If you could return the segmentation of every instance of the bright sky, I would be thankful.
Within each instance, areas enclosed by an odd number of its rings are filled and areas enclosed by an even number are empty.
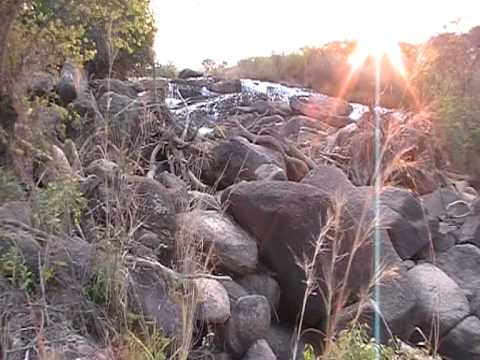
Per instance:
[[[151,0],[155,14],[158,30],[155,46],[158,60],[162,63],[172,61],[180,68],[187,67],[200,68],[201,61],[206,58],[211,58],[217,61],[227,60],[230,66],[236,64],[237,60],[248,57],[295,51],[304,46],[315,46],[331,41],[363,37],[398,41],[421,42],[433,35],[444,30],[444,26],[460,19],[459,25],[449,29],[467,30],[473,26],[480,25],[480,0]]]

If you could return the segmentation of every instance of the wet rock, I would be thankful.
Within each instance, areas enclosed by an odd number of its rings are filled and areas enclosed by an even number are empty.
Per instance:
[[[278,152],[262,146],[251,143],[243,137],[235,137],[217,145],[213,150],[212,155],[212,160],[204,172],[205,181],[211,185],[218,183],[220,190],[242,180],[255,180],[258,176],[254,173],[261,165],[268,164],[273,164],[286,171],[286,167],[282,155]]]
[[[266,340],[261,339],[255,342],[249,349],[246,354],[243,358],[243,360],[276,360],[277,358],[270,347]]]
[[[86,91],[88,85],[83,71],[80,66],[72,61],[67,61],[63,66],[61,71],[59,80],[57,86],[57,91],[59,95],[60,101],[63,106],[67,105],[76,99],[79,93]]]
[[[480,320],[474,316],[469,316],[462,321],[443,337],[440,342],[439,353],[443,356],[453,359],[472,360],[480,359]]]
[[[446,274],[442,270],[431,264],[426,263],[415,266],[409,273],[414,287],[418,297],[418,315],[415,320],[417,324],[422,330],[426,334],[430,333],[432,326],[438,326],[439,335],[443,336],[457,325],[470,314],[470,310],[468,301],[460,287]]]
[[[215,280],[209,279],[196,279],[194,282],[198,291],[198,302],[200,318],[207,323],[218,324],[223,324],[230,318],[230,304],[227,292],[221,283]]]
[[[234,79],[232,80],[224,80],[211,84],[207,85],[208,90],[209,90],[216,93],[223,94],[238,93],[242,91],[242,85],[240,80],[238,79]]]
[[[197,210],[189,213],[184,213],[179,215],[179,221],[182,225],[183,237],[187,239],[194,239],[204,246],[206,251],[212,251],[217,266],[235,274],[245,274],[255,270],[258,260],[258,254],[256,242],[249,234],[228,218],[214,211]]]
[[[251,274],[253,275],[248,275],[238,280],[238,284],[244,288],[249,294],[254,295],[261,295],[265,297],[268,301],[270,305],[272,310],[272,314],[275,314],[278,308],[280,300],[280,288],[277,282],[272,278],[266,275],[258,274]]]
[[[250,295],[241,298],[236,302],[232,310],[231,317],[227,323],[225,336],[226,346],[229,352],[236,357],[242,357],[255,342],[263,337],[267,333],[270,326],[270,307],[266,298],[262,296],[254,295]]]
[[[431,238],[427,218],[420,202],[412,193],[406,190],[398,188],[387,188],[380,194],[382,221],[382,225],[386,227],[392,243],[400,257],[403,259],[410,259],[423,249],[430,245]]]

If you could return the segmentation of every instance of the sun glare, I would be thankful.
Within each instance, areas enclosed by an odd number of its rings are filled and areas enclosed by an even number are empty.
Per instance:
[[[400,47],[400,43],[401,35],[400,31],[402,27],[398,25],[398,19],[389,18],[388,14],[392,15],[392,11],[384,11],[381,9],[375,9],[378,11],[367,13],[363,20],[359,25],[360,29],[357,34],[356,38],[357,44],[355,51],[349,58],[349,62],[354,71],[359,69],[366,62],[368,58],[373,58],[378,65],[383,58],[387,58],[394,67],[403,75],[405,75],[405,68]],[[380,13],[383,16],[376,16]]]

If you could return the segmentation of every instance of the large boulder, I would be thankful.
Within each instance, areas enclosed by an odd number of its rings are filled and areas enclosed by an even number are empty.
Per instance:
[[[356,191],[357,188],[352,184],[344,172],[340,169],[336,167],[327,165],[320,165],[309,172],[301,182],[310,185],[314,186],[327,194],[334,195],[344,195]]]
[[[175,299],[186,295],[181,293],[182,288],[179,278],[175,273],[163,271],[146,264],[137,264],[134,269],[130,269],[128,280],[129,306],[135,313],[143,315],[148,320],[153,321],[157,329],[161,331],[165,336],[173,338],[181,334],[181,306]]]
[[[437,267],[429,263],[425,263],[416,266],[409,271],[415,291],[418,296],[418,315],[414,320],[419,328],[426,334],[434,332],[436,336],[443,336],[457,325],[470,314],[470,310],[468,300],[459,286],[450,277]]]
[[[129,131],[138,119],[140,115],[140,109],[138,101],[135,100],[127,96],[110,91],[103,94],[98,100],[98,109],[103,116],[105,121],[126,132]]]
[[[313,270],[320,287],[308,299],[305,310],[305,322],[307,326],[314,326],[327,315],[322,293],[328,290],[325,282],[332,281],[337,285],[344,280],[349,293],[356,295],[359,290],[368,290],[373,274],[373,242],[371,229],[373,218],[366,193],[356,192],[349,194],[348,201],[340,210],[338,224],[334,227],[335,237],[317,239],[328,220],[332,220],[334,204],[326,193],[309,185],[291,182],[267,181],[241,182],[223,195],[227,203],[227,210],[242,227],[254,235],[258,242],[261,259],[275,274],[281,289],[281,298],[280,315],[295,322],[302,307],[305,290],[305,270],[298,264],[307,256],[310,261],[313,254],[317,253],[316,264]],[[388,268],[400,261],[385,232],[380,232],[377,241],[384,265]],[[331,263],[335,273],[327,275],[326,270]],[[318,245],[322,251],[314,252]]]
[[[140,241],[142,245],[148,247],[154,254],[163,259],[168,259],[175,250],[175,243],[174,241],[177,227],[177,223],[175,205],[168,189],[158,182],[149,178],[137,176],[129,176],[127,180],[126,194],[132,195],[124,204],[128,205],[135,213],[139,222],[140,226],[139,230],[147,230],[155,235],[153,241],[148,243]]]
[[[270,347],[267,341],[262,339],[254,343],[249,349],[246,354],[243,358],[243,360],[277,360],[277,358]]]
[[[176,237],[187,241],[194,241],[203,246],[206,251],[212,254],[215,265],[229,272],[241,275],[255,271],[258,261],[258,253],[256,241],[249,234],[228,218],[215,211],[200,210],[196,210],[191,212],[179,214],[178,217],[180,224],[180,234]]]
[[[467,244],[463,245],[457,245],[452,247],[447,251],[437,256],[435,264],[460,286],[466,292],[468,296],[473,296],[480,290],[480,249],[474,245]]]
[[[282,156],[279,152],[256,144],[251,143],[243,137],[236,137],[222,142],[215,147],[212,152],[212,159],[203,174],[207,183],[212,185],[218,183],[219,188],[224,188],[242,180],[256,180],[258,175],[254,172],[261,166],[267,164],[273,164],[286,171],[286,166]]]
[[[59,80],[57,84],[57,91],[62,105],[66,106],[77,98],[78,94],[86,91],[88,84],[83,70],[79,65],[72,61],[66,61],[62,68]]]
[[[213,324],[222,324],[226,322],[230,316],[230,304],[228,294],[226,290],[222,284],[216,280],[199,278],[194,281],[194,282],[198,291],[198,302],[200,317],[203,321]]]
[[[480,218],[479,214],[472,214],[466,218],[460,229],[459,234],[459,242],[467,244],[468,243],[473,244],[480,247]]]
[[[98,80],[93,83],[97,87],[96,92],[96,97],[98,98],[102,97],[104,93],[111,92],[128,97],[134,100],[137,96],[137,91],[134,84],[129,82],[116,79],[101,79],[103,80]]]
[[[398,188],[389,187],[383,190],[380,196],[382,223],[384,227],[386,227],[391,240],[397,252],[402,259],[411,259],[423,249],[431,245],[431,236],[428,221],[421,203],[415,195],[410,191]]]
[[[238,280],[239,285],[243,287],[249,294],[256,295],[261,295],[265,297],[268,301],[270,305],[272,310],[272,314],[276,314],[280,301],[280,288],[277,282],[273,278],[263,274],[254,274],[245,276]]]
[[[474,316],[469,316],[462,321],[440,340],[439,353],[449,359],[475,360],[480,359],[480,319]]]
[[[290,360],[294,358],[297,360],[303,360],[304,358],[303,349],[304,351],[304,342],[301,338],[298,341],[297,353],[295,357],[293,355],[295,340],[295,334],[293,330],[283,325],[272,325],[264,336],[264,338],[267,342],[278,360]]]
[[[303,115],[320,120],[333,127],[342,128],[349,124],[351,121],[348,117],[352,110],[352,106],[343,100],[322,95],[314,95],[306,97],[294,97],[290,98],[290,107],[296,112]]]
[[[238,93],[242,91],[242,85],[240,80],[238,79],[233,79],[231,80],[224,80],[211,84],[207,85],[208,90],[209,90],[216,93],[223,94]]]
[[[186,68],[186,69],[181,70],[178,75],[179,78],[182,79],[194,78],[203,76],[203,73],[190,69]]]
[[[271,316],[270,315],[270,307],[266,298],[262,296],[254,295],[250,295],[241,298],[236,302],[232,310],[231,317],[226,325],[225,337],[227,350],[235,357],[241,358],[256,341],[263,338],[270,327]]]
[[[372,296],[370,301],[361,301],[344,309],[339,317],[338,321],[337,330],[342,330],[350,326],[354,319],[363,324],[367,324],[369,329],[374,329],[378,325],[380,340],[386,342],[394,337],[398,337],[407,340],[414,330],[415,326],[413,319],[415,319],[418,311],[418,299],[411,279],[405,267],[400,265],[397,269],[392,269],[388,274],[384,274]],[[378,319],[380,322],[376,323]]]
[[[27,86],[28,86],[27,90],[31,95],[40,97],[47,96],[53,92],[55,88],[56,83],[56,79],[53,75],[46,72],[34,72],[28,82]]]

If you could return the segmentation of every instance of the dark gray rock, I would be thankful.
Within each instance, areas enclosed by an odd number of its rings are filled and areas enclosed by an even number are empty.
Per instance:
[[[275,314],[278,308],[280,301],[280,288],[277,282],[272,278],[266,275],[258,274],[251,274],[253,275],[248,275],[238,280],[238,284],[244,288],[249,294],[256,295],[261,295],[265,297],[268,301],[270,305],[272,310],[272,314]]]
[[[243,360],[277,360],[277,358],[270,347],[267,341],[262,339],[255,342],[249,349],[246,354],[243,358]]]
[[[28,81],[28,92],[34,96],[42,97],[43,96],[47,96],[54,91],[56,84],[56,80],[53,75],[46,72],[34,72]]]
[[[409,273],[414,287],[418,297],[418,314],[415,320],[417,325],[425,334],[429,334],[433,327],[438,327],[439,335],[442,336],[459,324],[464,319],[469,315],[470,311],[468,301],[460,287],[446,274],[442,270],[431,264],[426,263],[415,266]]]
[[[59,95],[60,101],[63,106],[67,105],[76,99],[79,93],[85,92],[88,86],[83,70],[80,67],[80,66],[72,61],[66,61],[62,68],[59,80],[57,84],[57,91]]]
[[[196,279],[194,282],[198,291],[198,302],[200,318],[207,323],[216,324],[223,324],[230,318],[230,301],[226,290],[220,282],[212,279],[204,279]]]
[[[224,80],[216,82],[207,86],[207,89],[211,91],[216,93],[223,94],[240,93],[242,90],[242,85],[240,80],[238,79],[233,79],[231,80]]]
[[[195,209],[221,211],[221,206],[218,200],[213,195],[206,193],[198,191],[188,191],[190,208]]]
[[[384,278],[379,281],[378,288],[372,289],[371,300],[355,304],[344,309],[343,313],[340,317],[338,324],[338,330],[349,328],[353,319],[358,316],[358,323],[367,324],[370,329],[375,329],[375,321],[380,320],[380,338],[382,342],[387,342],[395,337],[407,340],[415,328],[414,318],[416,318],[418,309],[418,300],[416,292],[409,275],[406,269],[402,265],[397,269],[385,270]]]
[[[263,164],[258,167],[255,171],[256,179],[259,180],[270,180],[287,181],[288,179],[287,175],[284,169],[275,164]]]
[[[102,97],[104,93],[111,92],[128,97],[134,100],[137,96],[137,92],[136,88],[134,84],[127,81],[123,81],[118,79],[101,79],[103,80],[98,80],[93,83],[96,87],[96,97],[98,98]]]
[[[174,204],[177,212],[182,212],[188,210],[190,200],[188,191],[186,183],[181,179],[175,175],[166,171],[161,172],[161,173],[154,177],[157,180],[167,189]]]
[[[243,275],[254,271],[258,262],[258,254],[257,245],[255,239],[235,223],[226,217],[215,211],[196,210],[191,212],[178,215],[179,222],[183,225],[180,229],[184,237],[194,239],[204,246],[204,248],[207,252],[212,251],[216,265],[232,273]]]
[[[424,207],[428,212],[430,216],[436,219],[445,219],[448,217],[447,213],[447,209],[448,205],[452,203],[461,199],[458,193],[452,189],[448,188],[440,188],[432,193],[420,197],[422,201]]]
[[[258,176],[254,173],[261,165],[268,164],[273,164],[286,171],[286,167],[282,155],[278,152],[262,146],[251,143],[243,137],[236,137],[222,142],[215,147],[212,152],[212,159],[203,173],[206,182],[211,185],[218,184],[219,188],[222,189],[242,180],[256,180]]]
[[[340,128],[344,127],[351,122],[348,116],[352,110],[352,108],[350,104],[340,99],[330,97],[323,95],[311,95],[313,96],[297,97],[290,97],[290,107],[297,113],[320,120],[333,127]]]
[[[179,78],[181,79],[185,79],[198,77],[202,77],[203,75],[203,73],[186,68],[186,69],[181,70],[178,75]]]
[[[274,272],[281,289],[281,297],[280,316],[295,321],[300,310],[305,292],[305,272],[298,264],[298,259],[303,259],[305,255],[314,254],[314,244],[327,220],[331,201],[325,192],[308,185],[291,182],[257,181],[240,183],[223,195],[227,203],[227,210],[243,228],[253,234],[257,240],[262,261]],[[373,241],[371,229],[373,217],[367,192],[355,191],[348,195],[348,202],[341,208],[338,230],[335,240],[322,244],[322,249],[316,261],[324,266],[317,266],[315,275],[319,280],[320,289],[309,297],[305,311],[305,321],[307,326],[315,326],[326,315],[326,311],[321,291],[327,292],[324,269],[334,260],[335,278],[342,281],[347,277],[347,287],[355,296],[359,290],[367,290],[373,275]],[[385,231],[380,231],[377,242],[383,261],[387,267],[397,264],[401,261],[392,246]],[[347,266],[350,270],[346,276]],[[351,251],[355,244],[355,251]],[[351,255],[353,259],[349,265]]]
[[[407,190],[396,188],[387,188],[380,194],[382,221],[382,225],[386,227],[393,245],[399,255],[403,259],[411,259],[423,249],[430,245],[431,234],[429,230],[428,221],[420,201],[412,193]]]
[[[231,317],[226,325],[226,330],[225,334],[226,346],[229,352],[236,357],[242,357],[256,341],[263,338],[268,331],[271,319],[270,314],[270,307],[266,298],[262,296],[254,295],[249,295],[239,299],[233,307]]]
[[[443,337],[440,342],[439,353],[449,359],[474,360],[480,359],[480,320],[474,316],[469,316],[462,321]]]
[[[154,321],[156,328],[168,337],[175,337],[180,335],[181,329],[181,307],[174,299],[176,289],[173,287],[177,280],[174,275],[163,272],[148,265],[143,265],[137,264],[135,268],[130,270],[128,288],[129,298],[129,307],[134,310],[137,314],[142,314],[148,319]]]
[[[480,249],[473,245],[467,244],[463,245],[457,245],[451,248],[446,252],[438,255],[436,259],[435,265],[441,269],[463,289],[473,293],[479,289],[480,289]]]
[[[276,325],[272,325],[268,331],[265,335],[264,338],[267,342],[278,360],[293,360],[293,352],[295,340],[294,331],[284,326]],[[300,360],[304,359],[303,351],[304,347],[304,341],[300,339],[298,346],[297,354],[295,359]]]
[[[302,183],[314,186],[321,190],[327,194],[332,195],[338,194],[339,195],[344,195],[357,190],[342,170],[336,167],[327,165],[321,165],[314,169],[301,181]]]
[[[230,302],[232,308],[237,301],[237,300],[244,296],[246,296],[250,294],[242,287],[239,284],[232,280],[220,280],[221,284],[223,285],[227,292]]]
[[[477,213],[477,215],[472,215],[466,218],[460,230],[459,237],[459,243],[468,243],[473,244],[480,247],[480,217]]]
[[[156,256],[168,258],[175,251],[175,244],[174,240],[177,227],[175,206],[169,192],[163,185],[152,179],[138,176],[131,176],[127,178],[127,188],[122,190],[126,192],[126,195],[132,196],[126,202],[126,206],[130,206],[136,213],[137,218],[141,220],[141,228],[149,231],[157,236],[157,242],[148,244],[148,246]]]

